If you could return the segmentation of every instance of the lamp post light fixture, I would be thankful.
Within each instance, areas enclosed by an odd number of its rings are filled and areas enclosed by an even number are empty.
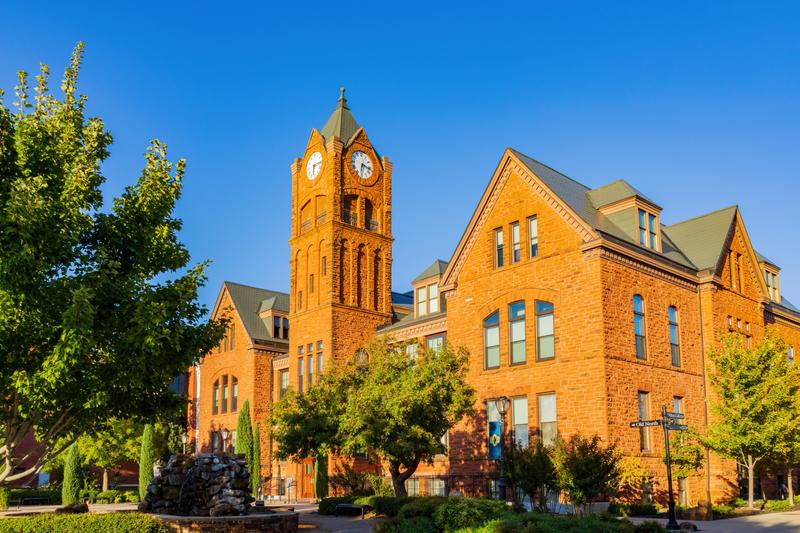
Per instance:
[[[227,441],[229,433],[228,429],[227,428],[223,428],[221,432],[222,436],[222,452],[223,454],[227,453]]]
[[[495,400],[495,405],[500,418],[500,454],[498,488],[499,497],[502,501],[506,499],[505,462],[505,452],[504,448],[505,432],[505,416],[508,410],[510,399],[504,395]]]
[[[188,439],[188,434],[184,432],[181,436],[182,446],[182,452],[185,456],[186,452],[186,446]]]

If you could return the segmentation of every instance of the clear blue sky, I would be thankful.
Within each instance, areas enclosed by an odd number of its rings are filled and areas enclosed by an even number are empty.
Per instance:
[[[301,155],[312,127],[321,128],[336,103],[339,85],[346,85],[351,109],[378,148],[394,161],[394,289],[407,291],[410,280],[437,257],[448,260],[505,146],[512,146],[593,187],[623,177],[663,206],[666,224],[738,203],[756,248],[781,266],[783,292],[800,305],[800,253],[797,236],[800,114],[800,4],[793,2],[545,2],[466,4],[333,2],[227,3],[123,2],[6,3],[0,23],[0,87],[12,93],[17,69],[36,70],[40,60],[49,64],[58,79],[76,41],[85,40],[88,49],[79,89],[90,97],[89,112],[103,118],[116,140],[105,168],[107,199],[137,177],[148,140],[158,138],[168,143],[171,156],[188,158],[187,184],[177,212],[186,225],[181,235],[196,261],[212,259],[203,301],[210,306],[224,279],[287,291],[291,160]]]

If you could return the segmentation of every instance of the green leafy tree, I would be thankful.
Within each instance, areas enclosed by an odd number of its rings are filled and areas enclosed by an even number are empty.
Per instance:
[[[237,419],[236,441],[234,449],[235,453],[244,455],[250,469],[252,468],[253,454],[253,443],[252,424],[250,416],[249,400],[244,400]]]
[[[405,350],[392,347],[386,337],[374,340],[364,348],[362,362],[354,362],[342,370],[348,382],[353,384],[347,392],[339,427],[339,434],[343,453],[351,455],[361,450],[374,450],[387,464],[396,496],[407,496],[405,481],[413,475],[420,463],[433,461],[434,456],[447,452],[442,440],[445,433],[471,411],[475,400],[475,392],[466,382],[468,354],[463,348],[456,350],[445,344],[440,350],[429,350],[415,358],[407,357]]]
[[[569,494],[570,502],[577,506],[592,502],[598,495],[611,492],[618,477],[620,469],[619,464],[620,456],[613,445],[604,445],[599,436],[595,435],[589,438],[576,434],[567,439],[559,441],[556,448],[556,467],[559,486]]]
[[[673,475],[678,479],[684,479],[689,477],[698,471],[703,466],[704,458],[703,448],[697,444],[694,434],[687,431],[670,431],[670,451],[672,470]],[[666,466],[666,452],[663,453],[662,460]]]
[[[351,456],[364,450],[373,450],[387,463],[395,494],[399,496],[406,496],[405,481],[414,473],[421,462],[431,462],[435,456],[446,451],[442,439],[445,433],[472,410],[475,392],[466,382],[468,354],[464,349],[455,350],[446,344],[442,349],[421,354],[416,358],[409,358],[403,349],[391,346],[389,339],[379,337],[363,348],[352,362],[324,375],[320,382],[301,395],[290,392],[273,409],[273,435],[277,443],[276,457],[298,459],[321,457],[330,450]]]
[[[250,468],[252,494],[256,497],[259,495],[259,491],[261,484],[261,474],[260,463],[261,459],[260,428],[260,422],[257,421],[253,433],[253,442],[252,451],[253,459]]]
[[[314,463],[314,490],[315,498],[320,499],[327,497],[328,487],[328,474],[327,470],[328,464],[328,457],[323,455],[324,456],[316,456]]]
[[[183,187],[185,162],[170,163],[163,143],[154,140],[145,153],[145,166],[138,179],[109,205],[103,204],[101,164],[108,157],[111,138],[101,119],[86,116],[86,97],[76,92],[84,45],[78,43],[61,84],[61,98],[49,93],[49,69],[44,65],[31,92],[26,73],[20,71],[14,112],[8,109],[0,96],[0,331],[0,484],[31,476],[82,434],[91,433],[106,420],[131,416],[148,421],[183,401],[169,390],[170,381],[220,341],[223,325],[204,320],[205,308],[197,303],[198,288],[204,283],[204,264],[187,268],[190,254],[177,238],[182,223],[172,213]],[[20,442],[32,431],[44,452],[21,452]],[[17,470],[20,463],[33,459],[31,466]]]
[[[549,490],[557,488],[557,472],[551,456],[551,451],[540,439],[536,439],[528,446],[522,446],[515,441],[510,447],[506,448],[509,452],[506,457],[506,478],[514,487],[519,489],[531,497],[531,503],[536,501],[541,511],[546,511],[547,495]]]
[[[80,437],[77,442],[82,453],[84,463],[97,466],[102,469],[102,491],[109,491],[109,472],[124,461],[136,461],[140,451],[141,425],[136,423],[129,419],[112,419],[107,427],[94,435],[85,435]]]
[[[754,479],[757,466],[760,462],[787,458],[791,449],[791,443],[797,440],[800,423],[797,406],[799,386],[796,370],[789,367],[786,357],[786,346],[780,338],[768,331],[763,340],[750,349],[744,347],[740,335],[734,334],[723,337],[720,348],[709,353],[715,371],[709,373],[714,395],[711,406],[713,417],[705,436],[700,439],[703,444],[723,456],[734,460],[748,471],[748,508],[754,508]]]
[[[142,499],[146,493],[148,486],[153,477],[153,468],[155,463],[156,457],[154,446],[154,433],[152,424],[146,424],[143,431],[140,454],[139,469],[139,494]]]
[[[80,503],[80,492],[83,485],[83,481],[80,452],[78,443],[73,443],[68,450],[64,466],[64,471],[62,485],[62,504],[66,506],[71,504]]]

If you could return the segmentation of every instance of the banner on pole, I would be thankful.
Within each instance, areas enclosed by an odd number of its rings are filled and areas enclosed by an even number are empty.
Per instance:
[[[488,422],[489,429],[488,446],[488,457],[492,460],[499,460],[501,457],[501,439],[500,422],[498,421]]]

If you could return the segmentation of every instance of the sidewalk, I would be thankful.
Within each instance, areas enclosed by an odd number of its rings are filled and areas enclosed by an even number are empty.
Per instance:
[[[295,510],[300,515],[300,530],[312,530],[316,533],[372,533],[375,524],[381,521],[381,519],[366,519],[362,520],[359,516],[342,516],[318,515],[316,512],[317,508],[317,504],[299,504],[295,506]]]
[[[768,513],[743,517],[709,521],[687,521],[696,525],[700,531],[715,533],[756,533],[760,532],[781,533],[800,533],[800,511],[779,513]],[[631,522],[638,523],[649,521],[656,521],[666,526],[667,519],[630,518]],[[679,524],[686,521],[678,520]]]

